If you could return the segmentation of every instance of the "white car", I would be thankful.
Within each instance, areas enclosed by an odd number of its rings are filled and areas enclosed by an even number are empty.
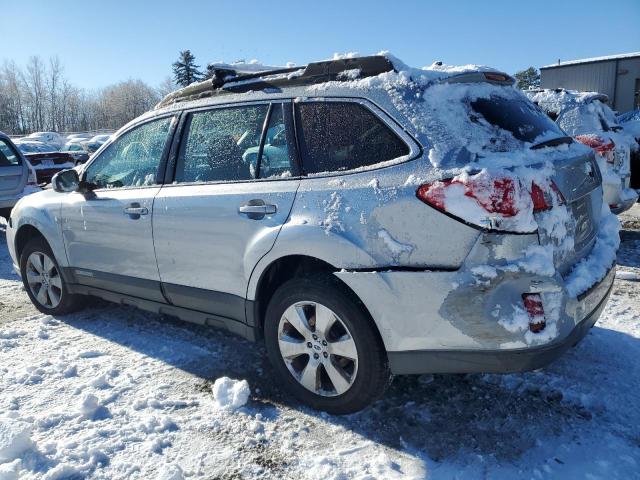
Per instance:
[[[36,173],[34,169],[24,156],[7,135],[0,131],[0,217],[8,219],[12,208],[17,203],[19,199],[27,195],[41,190],[36,183]]]
[[[78,141],[87,140],[91,139],[94,135],[90,133],[75,133],[73,134],[68,134],[66,138],[67,142]]]
[[[638,199],[638,193],[630,187],[631,175],[631,152],[639,149],[636,140],[618,124],[615,114],[606,104],[609,100],[606,95],[594,92],[582,92],[560,89],[527,90],[524,93],[563,129],[569,135],[579,142],[589,146],[594,150],[603,179],[603,190],[604,200],[615,214],[621,213],[631,208]]]
[[[65,139],[59,134],[55,132],[34,132],[25,138],[38,140],[44,143],[54,146],[58,149],[62,147],[65,143]]]
[[[57,151],[57,148],[55,147],[40,141],[32,140],[21,139],[14,142],[20,151],[26,154],[31,153],[43,153],[48,152]]]

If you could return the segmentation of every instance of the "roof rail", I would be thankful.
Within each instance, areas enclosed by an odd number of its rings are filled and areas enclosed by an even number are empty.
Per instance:
[[[351,80],[374,76],[394,70],[393,64],[387,57],[379,55],[363,57],[349,58],[309,63],[305,66],[286,68],[246,74],[241,74],[232,68],[213,68],[214,76],[210,79],[183,88],[166,96],[155,108],[161,108],[174,103],[194,100],[220,94],[236,93],[284,87],[309,85],[338,80]],[[356,71],[353,75],[346,76],[343,72]]]

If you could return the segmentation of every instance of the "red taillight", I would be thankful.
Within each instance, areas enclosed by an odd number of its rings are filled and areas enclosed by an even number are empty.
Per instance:
[[[554,205],[554,203],[558,205],[564,204],[564,197],[556,185],[552,180],[549,180],[549,189],[545,190],[536,183],[532,181],[531,190],[531,197],[533,204],[534,213],[551,209]]]
[[[565,202],[564,198],[553,182],[549,179],[531,184],[531,188],[526,188],[518,178],[505,175],[493,176],[488,171],[484,170],[473,175],[466,174],[421,185],[416,192],[417,198],[427,204],[462,220],[469,224],[480,226],[485,229],[520,232],[533,232],[538,227],[532,213],[550,209]]]
[[[544,315],[544,309],[541,295],[537,293],[524,293],[522,295],[524,306],[529,318],[529,328],[531,332],[538,333],[545,329],[546,323]]]
[[[504,217],[512,217],[518,213],[515,200],[516,194],[516,187],[513,179],[506,177],[493,179],[479,176],[470,176],[464,180],[456,178],[433,182],[428,184],[421,185],[416,192],[418,198],[424,202],[441,210],[448,211],[446,203],[447,195],[453,188],[458,188],[464,196],[471,198],[488,213],[497,214]]]
[[[579,142],[590,147],[598,153],[603,154],[610,151],[613,151],[615,147],[615,143],[611,140],[606,140],[598,135],[586,134],[576,136],[575,139]]]
[[[509,80],[509,78],[507,75],[498,73],[488,72],[484,72],[484,77],[488,80],[492,81],[505,82]]]
[[[546,199],[543,191],[536,183],[532,183],[531,196],[533,204],[534,211],[539,211],[548,209],[551,207],[548,203]]]

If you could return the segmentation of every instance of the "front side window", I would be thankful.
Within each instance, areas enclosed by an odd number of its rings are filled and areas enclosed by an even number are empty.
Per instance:
[[[178,157],[176,176],[176,182],[210,182],[251,180],[257,177],[257,164],[261,137],[269,105],[256,105],[224,108],[192,113],[187,119],[185,134]]]
[[[0,140],[0,167],[7,167],[16,166],[21,164],[20,158],[12,147],[7,143],[3,140]]]
[[[169,135],[172,117],[168,117],[146,123],[125,133],[117,139],[90,164],[86,172],[85,180],[99,188],[115,188],[148,186],[156,184],[159,169],[162,156]]]
[[[297,120],[301,154],[303,159],[304,169],[307,174],[346,171],[376,164],[404,156],[409,154],[409,148],[384,122],[364,106],[354,102],[305,102],[297,105]]]

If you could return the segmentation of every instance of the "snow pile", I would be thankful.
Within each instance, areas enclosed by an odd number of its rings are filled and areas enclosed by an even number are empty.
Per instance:
[[[93,420],[108,418],[110,413],[106,407],[105,407],[95,394],[87,394],[80,401],[78,410],[81,416],[86,419]]]
[[[227,377],[217,378],[213,386],[212,390],[216,404],[219,408],[230,411],[233,411],[245,405],[250,395],[250,390],[248,382],[245,380],[235,380]]]
[[[26,451],[33,449],[34,445],[30,437],[32,429],[31,425],[22,421],[4,417],[6,418],[0,418],[0,463],[11,462],[19,458]]]
[[[19,459],[17,459],[12,462],[4,463],[0,464],[0,480],[20,480],[20,472],[22,468],[22,461]]]
[[[640,281],[640,274],[635,272],[629,271],[618,270],[617,272],[616,270],[616,279],[626,280],[633,281]]]
[[[182,468],[178,465],[173,464],[169,464],[164,467],[157,476],[156,480],[183,480],[184,476]]]

